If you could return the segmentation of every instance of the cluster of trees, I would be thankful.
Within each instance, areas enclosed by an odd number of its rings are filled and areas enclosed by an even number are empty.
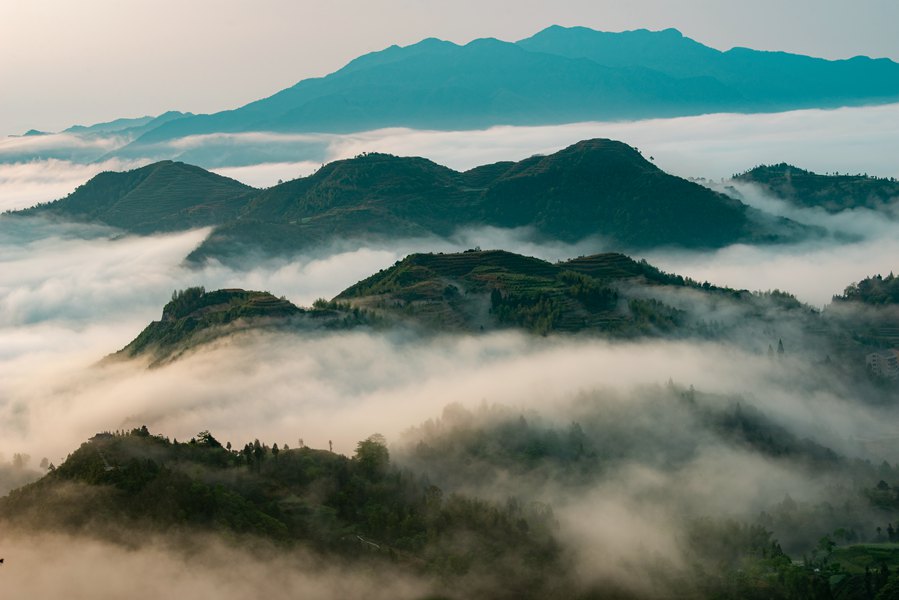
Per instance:
[[[0,501],[0,518],[50,527],[81,530],[109,536],[133,536],[134,527],[165,531],[193,527],[236,535],[261,536],[287,546],[302,544],[319,552],[392,561],[441,577],[468,577],[473,581],[500,582],[525,594],[544,588],[557,572],[563,572],[552,513],[512,501],[502,504],[456,494],[448,494],[422,477],[394,467],[383,436],[375,435],[359,442],[352,457],[306,447],[290,449],[255,441],[238,449],[223,445],[206,430],[184,444],[151,434],[145,427],[128,432],[99,434],[70,455],[63,464],[36,483],[18,489]],[[63,493],[74,484],[82,485],[80,494]]]
[[[899,303],[899,279],[891,272],[888,276],[884,277],[879,274],[864,279],[845,288],[843,295],[833,297],[834,302],[859,302],[872,305],[886,305]]]
[[[610,287],[604,285],[594,278],[570,271],[563,271],[558,278],[567,286],[566,293],[580,302],[588,311],[595,312],[613,310],[616,306],[618,299],[618,292]]]
[[[655,299],[641,299],[636,298],[628,300],[628,306],[630,317],[638,330],[651,330],[664,332],[672,332],[685,323],[686,313]]]
[[[200,300],[204,295],[206,291],[204,286],[199,286],[195,287],[190,287],[183,290],[177,290],[173,291],[170,302],[164,307],[163,318],[177,319],[186,316],[198,308],[198,304]]]
[[[491,312],[500,324],[518,326],[544,336],[554,330],[557,326],[563,314],[563,307],[553,294],[543,292],[535,294],[511,292],[501,292],[497,287],[491,291]]]

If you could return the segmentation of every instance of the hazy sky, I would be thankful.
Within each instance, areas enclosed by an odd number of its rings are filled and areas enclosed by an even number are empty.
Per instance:
[[[736,46],[793,51],[834,59],[861,54],[899,59],[899,37],[893,32],[899,19],[899,3],[894,0],[755,0],[556,0],[552,2],[529,0],[371,0],[367,1],[245,0],[132,0],[0,0],[0,135],[17,134],[31,128],[54,130],[126,116],[154,114],[173,109],[205,113],[230,108],[272,93],[307,77],[328,74],[358,55],[396,44],[405,45],[432,36],[463,43],[484,36],[516,41],[552,24],[579,25],[611,31],[676,27],[686,35],[721,50]]]

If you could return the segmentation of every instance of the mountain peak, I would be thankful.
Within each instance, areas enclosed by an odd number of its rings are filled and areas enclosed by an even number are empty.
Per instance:
[[[16,213],[26,215],[39,215],[96,222],[138,233],[173,231],[218,224],[234,218],[256,190],[240,182],[182,162],[164,160],[125,172],[103,172],[90,179],[65,198]]]

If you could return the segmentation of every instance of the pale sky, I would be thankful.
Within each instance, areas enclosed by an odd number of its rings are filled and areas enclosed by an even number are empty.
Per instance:
[[[330,73],[358,55],[394,44],[406,45],[430,36],[464,43],[482,36],[512,41],[529,36],[551,24],[580,25],[608,31],[675,28],[702,43],[724,50],[736,46],[789,51],[829,58],[844,58],[862,54],[899,60],[899,37],[894,32],[899,19],[899,3],[895,0],[600,0],[440,0],[152,0],[0,0],[0,135],[19,134],[30,128],[54,131],[73,125],[175,110],[210,112],[231,108],[268,95],[307,77]]]

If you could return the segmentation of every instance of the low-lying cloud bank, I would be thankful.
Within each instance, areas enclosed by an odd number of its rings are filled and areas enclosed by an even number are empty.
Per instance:
[[[87,537],[0,531],[5,559],[3,589],[14,591],[16,598],[69,598],[74,600],[104,598],[128,598],[152,600],[162,597],[213,597],[225,600],[251,598],[284,599],[301,597],[312,599],[353,598],[396,599],[425,597],[429,590],[424,581],[384,568],[351,567],[334,561],[329,562],[299,550],[288,551],[263,545],[248,548],[213,537],[167,539],[160,537],[136,540],[133,548],[127,548]]]
[[[480,364],[489,356],[524,362],[531,352],[543,353],[522,370],[543,373],[542,363],[557,365],[557,372],[567,372],[566,364],[579,365],[597,375],[585,382],[572,374],[572,387],[551,375],[515,389],[525,397],[539,389],[558,394],[627,379],[627,360],[642,364],[657,346],[608,346],[570,342],[575,350],[599,364],[619,364],[617,356],[625,356],[621,371],[594,368],[548,343],[539,343],[514,335],[445,341],[420,349],[417,344],[359,334],[329,337],[327,341],[284,338],[270,350],[256,348],[251,338],[221,348],[222,356],[210,361],[203,353],[187,366],[206,374],[198,380],[185,371],[186,389],[197,392],[197,408],[179,389],[179,378],[170,379],[164,374],[87,368],[106,355],[124,346],[160,312],[174,290],[202,284],[208,289],[232,287],[265,290],[307,307],[318,297],[330,298],[357,281],[388,266],[412,251],[461,251],[478,243],[554,260],[605,250],[600,240],[577,245],[541,245],[529,240],[526,232],[487,230],[460,233],[456,240],[400,240],[390,246],[332,247],[306,256],[258,262],[254,269],[238,270],[212,262],[199,270],[182,265],[183,258],[206,237],[207,230],[149,237],[125,236],[104,228],[50,223],[37,219],[0,220],[0,375],[4,387],[0,412],[11,433],[0,442],[0,453],[26,452],[58,461],[66,451],[99,429],[154,425],[178,437],[213,428],[238,440],[256,434],[227,426],[231,403],[249,402],[268,415],[292,415],[273,433],[289,442],[327,428],[354,392],[345,388],[352,380],[369,389],[362,402],[372,407],[400,396],[411,412],[403,427],[428,418],[452,401],[514,401],[515,395],[494,399],[477,388],[494,389],[494,363],[479,380]],[[852,244],[828,242],[792,247],[730,247],[714,253],[647,253],[650,263],[698,280],[748,289],[782,289],[799,293],[799,299],[821,305],[847,285],[877,271],[888,273],[899,246],[895,224],[881,224],[868,239]],[[635,385],[674,379],[716,389],[702,373],[721,370],[704,358],[719,352],[690,346],[666,348],[653,366],[639,369],[646,377],[629,382]],[[340,422],[359,425],[344,433],[321,433],[318,445],[337,438],[346,452],[375,429],[366,413],[362,418],[348,413]],[[217,361],[234,360],[237,380],[215,376]],[[735,368],[733,393],[755,389],[755,383],[740,376]],[[434,372],[422,364],[403,372],[397,365],[414,364],[418,354],[434,359]],[[347,356],[347,368],[315,362],[334,353]],[[866,224],[873,216],[860,213],[839,225],[845,229]],[[242,364],[245,343],[267,358]],[[441,392],[467,381],[479,382],[449,394]],[[316,416],[309,428],[302,426],[310,406]],[[515,381],[518,375],[511,367],[501,379]],[[264,409],[269,382],[272,386],[271,407]],[[179,372],[187,367],[176,364],[163,373]],[[220,404],[209,416],[201,406]],[[378,390],[379,384],[391,380],[390,390]],[[755,341],[741,351],[758,352]],[[227,381],[221,389],[205,381]],[[172,406],[157,398],[178,399]],[[408,381],[409,391],[396,393]],[[240,428],[253,421],[240,418]],[[418,396],[436,399],[425,403]],[[370,372],[369,382],[360,374]]]
[[[734,245],[719,250],[698,252],[665,250],[644,252],[645,258],[651,263],[665,270],[689,276],[697,280],[739,289],[762,290],[780,289],[794,294],[801,300],[819,308],[829,303],[833,295],[842,293],[845,287],[868,276],[899,271],[899,222],[884,213],[862,208],[831,214],[820,208],[800,208],[769,196],[755,185],[727,182],[726,186],[738,192],[741,200],[766,212],[825,229],[826,238],[792,245]],[[730,193],[724,185],[713,184],[713,189]]]
[[[407,240],[390,247],[332,248],[292,260],[264,261],[246,272],[212,264],[198,270],[182,266],[183,257],[205,237],[205,230],[153,237],[121,236],[104,228],[55,224],[31,219],[0,222],[0,413],[0,454],[29,454],[31,472],[0,470],[0,486],[13,487],[36,475],[41,457],[58,465],[70,451],[98,431],[148,426],[152,431],[185,441],[205,429],[239,447],[253,439],[295,447],[301,443],[351,455],[357,442],[376,432],[385,434],[399,463],[412,464],[409,428],[436,418],[456,402],[476,416],[482,408],[565,431],[575,421],[613,458],[575,488],[561,481],[491,467],[485,480],[468,482],[462,490],[503,501],[510,495],[551,504],[559,523],[558,536],[586,586],[609,584],[638,593],[655,593],[657,583],[643,576],[648,564],[664,564],[677,573],[688,566],[690,520],[698,515],[750,519],[787,498],[813,506],[833,499],[833,480],[797,464],[767,456],[714,435],[701,415],[667,386],[670,377],[681,391],[696,387],[702,410],[728,412],[739,402],[758,410],[792,435],[824,445],[848,457],[896,461],[895,451],[863,442],[891,438],[896,407],[868,405],[847,386],[833,385],[802,339],[781,328],[770,335],[786,337],[787,355],[773,362],[752,342],[738,339],[728,344],[682,341],[611,342],[577,337],[539,338],[518,333],[423,338],[407,332],[356,331],[314,335],[254,332],[219,340],[163,368],[148,370],[140,362],[95,365],[103,356],[123,346],[159,313],[172,290],[193,285],[265,289],[304,305],[319,296],[330,297],[358,279],[387,266],[411,250],[460,250],[478,236],[491,236],[497,245],[553,259],[589,253],[590,247],[544,246],[527,241],[526,232],[485,231],[461,233],[457,241]],[[191,558],[172,549],[179,540],[153,539],[129,549],[82,537],[30,536],[3,532],[5,571],[20,595],[54,595],[63,581],[71,597],[118,596],[127,584],[153,595],[173,592],[279,596],[284,589],[301,589],[312,597],[357,596],[422,597],[430,583],[352,568],[320,569],[300,553],[256,560],[241,550],[211,541]],[[835,270],[850,246],[767,250],[769,260],[813,261],[826,258]],[[678,268],[692,259],[700,271],[703,256],[725,276],[749,275],[752,263],[726,264],[729,249],[714,255],[670,256]],[[82,558],[113,567],[115,575],[99,579]],[[892,226],[884,226],[866,245],[889,238]],[[699,278],[696,271],[672,269]]]
[[[206,167],[250,184],[263,187],[311,173],[323,163],[374,151],[423,157],[459,170],[504,160],[519,160],[538,153],[550,153],[586,138],[607,137],[638,147],[661,168],[684,177],[724,178],[762,163],[788,162],[819,172],[861,172],[882,176],[899,176],[899,169],[894,159],[899,152],[899,104],[826,110],[805,110],[768,114],[720,114],[629,122],[590,122],[556,126],[526,127],[500,126],[474,131],[435,131],[388,129],[350,134],[277,134],[262,132],[193,136],[160,145],[135,146],[119,150],[128,140],[118,137],[84,139],[68,134],[0,139],[0,210],[26,207],[31,203],[55,199],[74,188],[63,188],[62,179],[81,182],[100,170],[94,161],[103,160],[103,168],[129,168],[161,159],[174,159]],[[30,189],[13,190],[17,181]]]

